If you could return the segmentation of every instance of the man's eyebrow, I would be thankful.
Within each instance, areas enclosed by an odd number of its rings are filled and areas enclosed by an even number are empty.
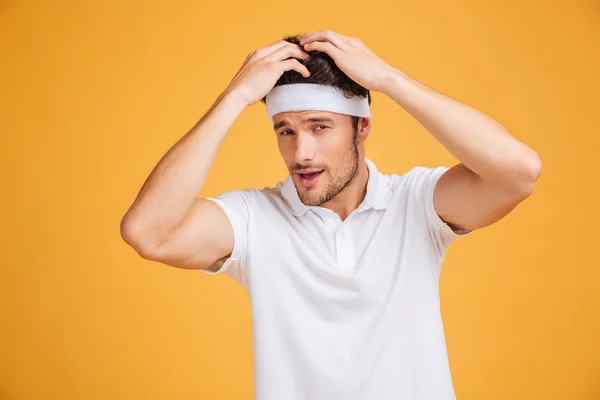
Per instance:
[[[309,117],[311,118],[306,118],[300,121],[301,124],[320,122],[325,122],[332,123],[336,122],[331,118],[327,117]],[[290,124],[285,120],[284,120],[274,124],[274,130],[277,130],[282,127],[287,126]]]

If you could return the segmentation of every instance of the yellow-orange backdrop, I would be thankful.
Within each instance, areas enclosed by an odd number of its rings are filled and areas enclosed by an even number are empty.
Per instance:
[[[596,1],[373,1],[335,1],[312,3],[225,1],[206,3],[196,1],[62,2],[5,1],[0,4],[0,41],[2,204],[2,275],[0,290],[0,399],[251,399],[253,387],[251,314],[248,296],[231,278],[174,268],[142,259],[119,238],[119,222],[157,160],[199,119],[229,82],[250,51],[270,44],[285,35],[327,28],[361,39],[386,61],[432,88],[486,112],[540,154],[544,169],[534,194],[504,220],[451,245],[441,275],[441,301],[452,373],[458,399],[600,399],[600,267],[597,256],[598,216],[598,120],[600,84],[600,8]],[[237,188],[264,187],[284,178],[286,172],[262,103],[246,109],[235,124],[200,195],[206,196]],[[366,151],[384,173],[401,173],[416,165],[453,165],[456,161],[437,141],[391,99],[374,92],[372,133]]]

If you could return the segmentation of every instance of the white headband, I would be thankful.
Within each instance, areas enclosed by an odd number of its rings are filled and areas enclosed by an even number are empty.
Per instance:
[[[305,111],[309,110],[326,111],[361,117],[370,117],[368,98],[366,97],[355,96],[351,98],[347,98],[342,91],[332,86],[312,83],[299,83],[275,86],[266,96],[266,107],[269,118],[273,123],[273,117],[276,113],[291,111]]]

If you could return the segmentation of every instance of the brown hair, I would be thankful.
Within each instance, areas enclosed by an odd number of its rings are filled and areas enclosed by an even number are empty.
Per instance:
[[[368,97],[368,104],[371,104],[371,98],[370,91],[357,83],[351,79],[336,65],[334,61],[326,52],[316,51],[308,51],[309,57],[305,60],[297,60],[301,63],[306,66],[310,72],[310,76],[306,78],[294,70],[285,71],[275,84],[275,87],[281,85],[301,83],[314,83],[332,86],[338,88],[349,98],[356,96],[364,97]],[[301,35],[292,35],[284,38],[283,40],[299,45],[299,39]],[[359,117],[352,116],[353,131],[357,131]],[[261,101],[266,104],[266,96]]]

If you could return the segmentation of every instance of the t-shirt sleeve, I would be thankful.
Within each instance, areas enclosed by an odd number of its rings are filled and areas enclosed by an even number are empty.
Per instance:
[[[231,255],[221,266],[217,271],[201,270],[206,273],[212,275],[224,273],[232,277],[248,291],[250,288],[250,275],[247,262],[248,248],[248,231],[250,216],[250,212],[252,205],[252,192],[248,189],[244,190],[234,190],[223,193],[217,196],[206,198],[220,206],[227,216],[231,224],[234,236],[234,243]]]
[[[429,235],[438,256],[443,257],[447,249],[452,242],[458,238],[472,234],[475,230],[462,230],[454,231],[437,213],[434,206],[434,193],[436,185],[443,174],[451,168],[444,166],[433,168],[418,166],[412,169],[409,173],[412,183],[412,188],[415,192],[423,206],[423,210],[428,226]]]

